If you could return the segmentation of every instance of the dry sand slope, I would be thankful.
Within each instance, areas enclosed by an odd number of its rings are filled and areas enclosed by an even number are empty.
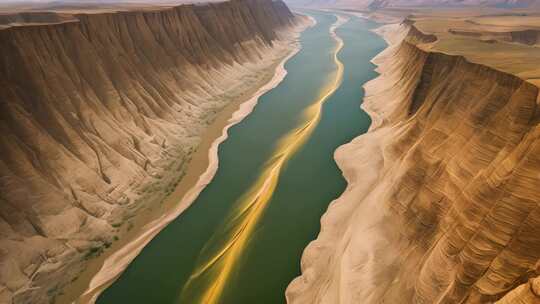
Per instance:
[[[110,246],[116,250],[143,234],[143,225],[176,207],[186,192],[198,181],[195,177],[188,186],[182,180],[192,157],[208,165],[208,151],[201,151],[206,157],[198,157],[194,152],[222,109],[233,112],[228,106],[260,93],[276,72],[282,77],[281,61],[297,48],[295,34],[305,23],[303,18],[295,17],[282,1],[241,0],[216,4],[183,6],[135,11],[82,13],[69,17],[67,23],[10,25],[0,31],[0,155],[0,303],[46,303],[57,295],[66,284],[77,278],[86,265],[93,265],[76,282],[72,297],[83,290],[104,257],[111,254]],[[239,119],[228,121],[228,117],[218,122],[219,130]],[[174,202],[160,204],[169,193],[174,193]],[[212,143],[222,132],[210,132]],[[200,175],[207,167],[199,165]],[[183,190],[174,192],[180,182]]]
[[[374,60],[381,76],[367,84],[363,108],[374,118],[370,131],[337,150],[335,157],[349,184],[344,194],[332,204],[321,220],[322,227],[318,238],[307,247],[302,258],[302,276],[292,281],[286,293],[289,304],[391,303],[540,303],[540,135],[539,90],[536,85],[538,66],[534,58],[514,53],[516,49],[534,54],[538,49],[510,41],[453,40],[439,33],[425,33],[418,29],[424,22],[435,22],[430,20],[410,20],[378,29],[391,46]],[[469,46],[489,44],[485,50],[486,58]],[[440,33],[449,33],[447,27]]]

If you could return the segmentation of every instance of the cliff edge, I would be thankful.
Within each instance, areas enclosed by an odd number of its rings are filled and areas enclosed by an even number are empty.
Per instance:
[[[447,36],[424,32],[420,20],[407,20],[403,23],[384,26],[377,31],[386,38],[390,46],[374,60],[381,76],[365,85],[366,95],[362,107],[374,118],[370,131],[336,150],[335,157],[349,185],[342,196],[332,203],[321,221],[321,231],[317,239],[306,248],[302,260],[302,275],[293,281],[287,289],[287,299],[290,304],[342,303],[539,303],[538,283],[540,272],[540,100],[536,60],[509,51],[517,49],[538,52],[534,45],[504,40],[512,35],[499,35],[501,41],[481,41],[462,44],[444,38],[452,34],[447,27],[441,30]],[[477,45],[486,45],[487,59],[473,51]],[[426,30],[436,24],[436,17],[423,21]],[[494,60],[498,53],[500,61]]]

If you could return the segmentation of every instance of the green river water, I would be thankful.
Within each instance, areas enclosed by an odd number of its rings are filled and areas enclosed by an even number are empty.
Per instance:
[[[317,20],[317,25],[306,30],[301,36],[302,50],[285,64],[288,74],[281,84],[261,97],[254,111],[239,124],[229,129],[229,138],[219,146],[219,168],[213,180],[189,208],[155,237],[114,284],[99,297],[97,304],[195,304],[201,301],[196,299],[203,287],[199,284],[185,290],[186,283],[200,260],[204,248],[213,245],[207,243],[220,238],[224,222],[238,200],[260,175],[281,138],[301,122],[303,111],[317,99],[321,87],[325,86],[337,68],[332,56],[337,42],[330,36],[329,29],[336,20],[334,13],[305,11]],[[300,260],[303,249],[317,236],[320,228],[320,219],[331,201],[344,191],[346,183],[333,158],[335,149],[368,130],[371,121],[368,115],[359,108],[363,95],[362,85],[377,76],[370,60],[385,47],[385,42],[371,31],[377,24],[350,15],[350,20],[337,29],[336,34],[344,40],[344,47],[337,56],[344,65],[343,83],[323,106],[321,120],[307,141],[290,159],[282,170],[274,193],[247,244],[227,281],[219,300],[220,304],[274,304],[285,303],[285,289],[292,279],[300,274]]]

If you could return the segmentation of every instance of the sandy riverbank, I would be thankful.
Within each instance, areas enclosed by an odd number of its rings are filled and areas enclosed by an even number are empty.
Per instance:
[[[304,17],[300,17],[301,22],[288,33],[282,33],[284,37],[276,48],[280,48],[278,59],[269,66],[262,68],[260,73],[265,75],[242,94],[246,98],[239,98],[222,109],[213,122],[206,130],[196,151],[192,154],[184,176],[170,195],[158,206],[144,210],[132,220],[133,224],[131,229],[101,255],[89,261],[86,270],[72,284],[65,288],[63,294],[57,298],[57,303],[93,303],[102,291],[112,284],[129,264],[151,240],[158,233],[193,203],[197,196],[212,179],[218,168],[218,147],[227,137],[227,130],[251,113],[257,102],[259,97],[276,86],[283,80],[287,73],[284,67],[285,63],[301,49],[298,40],[300,33],[308,27],[314,24],[315,20]]]
[[[386,240],[375,237],[376,233],[372,233],[373,225],[384,217],[385,212],[377,203],[376,199],[384,187],[377,187],[377,191],[371,191],[379,180],[384,163],[384,158],[381,149],[388,132],[382,125],[385,111],[374,99],[387,81],[384,71],[377,69],[381,75],[365,84],[366,91],[362,108],[373,119],[369,131],[337,149],[333,155],[348,184],[343,194],[329,205],[328,209],[321,219],[321,229],[317,238],[308,245],[303,253],[301,263],[302,275],[293,280],[287,289],[286,296],[289,304],[338,303],[355,303],[367,301],[371,295],[346,287],[353,281],[364,281],[366,286],[377,283],[372,281],[373,273],[378,271],[373,257],[374,248],[385,248]],[[373,62],[378,65],[385,60],[391,46],[376,57]],[[385,260],[384,255],[392,255],[391,251],[381,253],[377,260]],[[354,261],[363,260],[362,267],[350,265]],[[391,44],[390,37],[384,36],[382,32],[377,32]],[[362,206],[357,205],[362,200]],[[364,16],[354,14],[358,17]]]
[[[520,151],[516,147],[533,147],[538,125],[529,120],[536,112],[503,112],[506,120],[513,121],[517,116],[525,117],[522,129],[495,126],[500,119],[490,107],[522,109],[538,100],[538,90],[518,78],[456,56],[450,56],[433,47],[428,55],[425,51],[431,37],[406,23],[383,26],[376,31],[390,46],[373,60],[380,76],[364,85],[366,93],[362,107],[373,119],[369,131],[337,149],[334,157],[348,184],[344,193],[331,204],[321,220],[321,229],[317,238],[305,249],[302,259],[302,275],[294,280],[287,291],[288,304],[299,304],[447,302],[469,300],[475,303],[494,302],[521,280],[525,284],[517,288],[502,301],[536,303],[537,295],[530,291],[538,279],[534,236],[538,235],[533,210],[537,207],[528,203],[538,197],[533,160],[538,154],[537,150]],[[502,148],[493,144],[493,138],[504,138],[512,132],[520,133],[515,142],[508,140]],[[501,186],[510,181],[528,186],[520,188]],[[502,167],[503,162],[505,166],[505,175],[490,169]],[[502,80],[515,82],[516,86],[501,86]],[[480,120],[494,123],[481,125],[472,123]],[[506,221],[498,221],[492,210]],[[514,243],[522,235],[532,236]],[[459,52],[462,45],[453,45]],[[440,88],[452,88],[451,93]],[[504,200],[512,197],[520,197],[515,200]],[[526,170],[532,174],[518,174]],[[495,272],[498,280],[491,280]],[[468,107],[474,99],[474,107]]]

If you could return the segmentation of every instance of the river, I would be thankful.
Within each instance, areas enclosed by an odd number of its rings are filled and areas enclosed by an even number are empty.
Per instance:
[[[377,24],[346,14],[347,21],[341,24],[333,13],[308,11],[318,22],[301,35],[302,50],[285,64],[288,74],[281,84],[261,97],[254,111],[240,123],[229,130],[229,138],[219,146],[219,168],[213,180],[189,208],[155,237],[112,286],[98,298],[98,304],[137,303],[151,304],[187,303],[222,304],[285,303],[284,292],[290,281],[300,273],[300,260],[303,249],[316,237],[320,227],[319,220],[331,201],[342,193],[346,184],[333,158],[335,149],[368,130],[371,120],[359,107],[363,96],[362,85],[377,76],[370,60],[385,47],[384,41],[370,31]],[[330,34],[337,23],[336,38]]]

